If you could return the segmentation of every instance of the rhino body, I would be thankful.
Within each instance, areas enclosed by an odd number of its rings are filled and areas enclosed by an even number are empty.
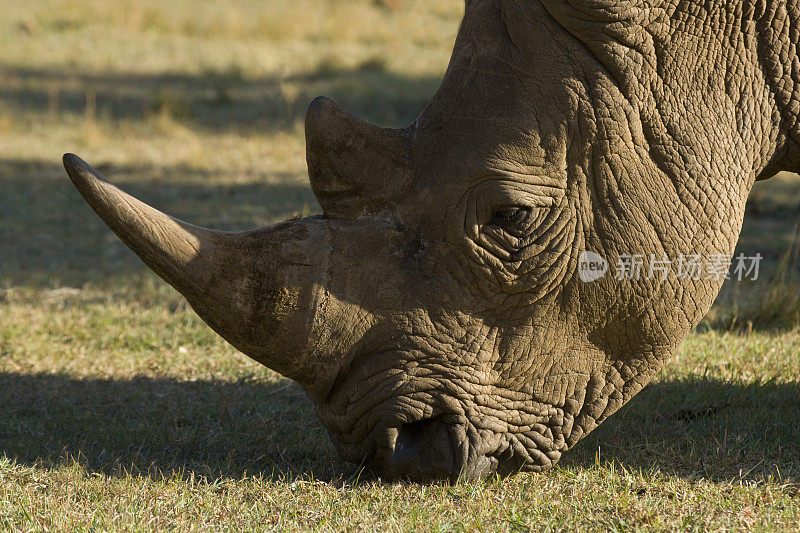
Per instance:
[[[357,120],[323,97],[308,108],[306,123],[309,177],[324,215],[241,233],[214,232],[175,220],[117,190],[75,155],[63,158],[70,177],[98,214],[156,273],[184,294],[197,313],[217,332],[248,356],[299,382],[315,402],[319,416],[345,459],[365,463],[388,478],[434,479],[546,470],[579,440],[641,390],[710,307],[725,277],[648,275],[624,277],[584,272],[587,257],[613,265],[618,258],[633,255],[670,261],[688,257],[731,259],[743,219],[746,199],[754,182],[783,170],[800,171],[800,58],[800,8],[797,0],[740,0],[728,2],[690,0],[468,0],[453,55],[439,91],[414,123],[402,130],[382,129]]]

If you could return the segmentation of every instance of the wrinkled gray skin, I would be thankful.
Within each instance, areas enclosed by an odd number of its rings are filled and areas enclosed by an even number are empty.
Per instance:
[[[547,470],[571,446],[638,393],[709,308],[720,287],[720,280],[660,278],[620,281],[611,276],[586,284],[577,279],[578,254],[588,249],[610,259],[633,253],[679,258],[680,254],[732,255],[752,184],[781,170],[800,171],[798,146],[800,9],[796,0],[741,2],[571,0],[471,0],[442,87],[418,119],[404,131],[385,130],[359,122],[324,98],[312,102],[307,117],[309,175],[324,215],[239,234],[212,232],[171,219],[113,188],[75,156],[64,156],[68,173],[95,210],[148,265],[183,293],[205,321],[243,352],[300,383],[316,403],[319,415],[346,460],[365,462],[388,478],[432,479]]]

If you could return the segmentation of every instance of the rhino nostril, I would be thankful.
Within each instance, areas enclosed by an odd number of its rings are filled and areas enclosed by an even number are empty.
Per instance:
[[[458,476],[452,440],[448,427],[441,416],[402,425],[399,429],[394,449],[386,458],[384,468],[387,477],[395,479],[405,478],[420,481],[435,479],[454,478]]]

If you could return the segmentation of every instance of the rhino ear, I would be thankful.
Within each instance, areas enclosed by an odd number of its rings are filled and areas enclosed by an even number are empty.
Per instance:
[[[319,97],[310,104],[306,117],[307,162],[312,188],[326,216],[337,218],[353,218],[382,210],[408,186],[410,173],[409,168],[409,139],[406,131],[380,128],[361,121],[348,114],[327,98]]]

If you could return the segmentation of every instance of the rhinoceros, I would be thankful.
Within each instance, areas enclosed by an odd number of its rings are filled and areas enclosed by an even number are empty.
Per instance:
[[[435,480],[547,470],[578,441],[640,391],[709,309],[726,276],[680,275],[672,268],[635,276],[618,265],[622,257],[657,258],[661,266],[687,257],[732,259],[751,185],[782,170],[800,171],[800,58],[800,8],[797,0],[568,0],[468,0],[450,63],[440,88],[418,118],[406,129],[387,129],[364,123],[322,96],[310,103],[305,120],[309,180],[323,214],[246,232],[216,232],[176,220],[118,190],[78,157],[68,154],[63,160],[71,179],[95,211],[152,270],[183,294],[202,319],[237,349],[303,386],[344,460],[364,463],[387,479]]]

